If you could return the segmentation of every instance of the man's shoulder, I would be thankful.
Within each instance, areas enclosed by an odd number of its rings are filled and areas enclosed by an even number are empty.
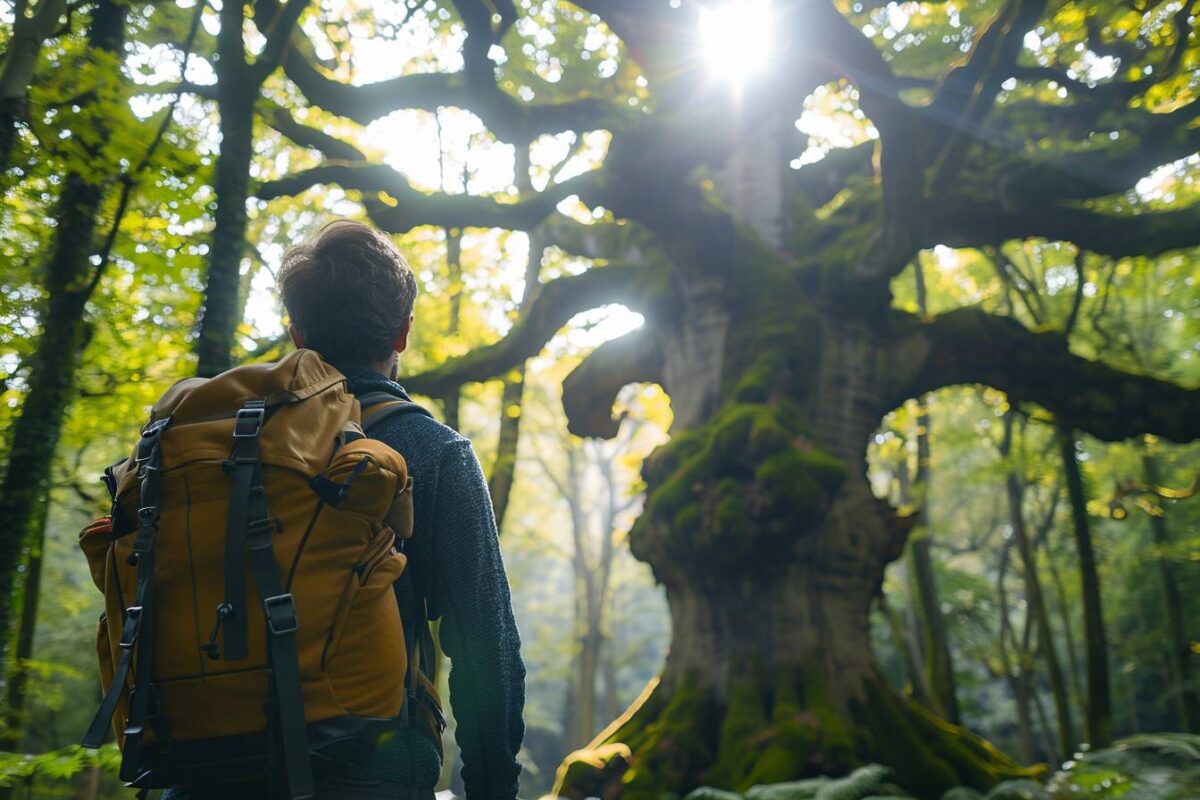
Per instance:
[[[448,448],[469,444],[468,440],[453,429],[429,415],[413,409],[391,413],[368,430],[368,435],[389,444],[406,456],[413,451],[418,451],[423,455],[435,459]]]

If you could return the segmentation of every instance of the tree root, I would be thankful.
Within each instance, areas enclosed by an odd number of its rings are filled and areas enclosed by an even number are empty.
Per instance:
[[[841,708],[834,701],[819,670],[808,667],[777,668],[769,677],[753,671],[732,684],[727,703],[720,703],[715,692],[687,679],[670,695],[653,682],[634,705],[586,748],[570,755],[560,768],[553,793],[574,800],[590,797],[634,799],[681,795],[702,784],[741,792],[754,785],[822,775],[841,775],[864,763],[878,762],[893,769],[895,782],[918,798],[938,799],[948,788],[967,786],[984,791],[1002,780],[1041,775],[1044,766],[1024,768],[982,739],[897,696],[880,678],[866,680],[862,700]]]

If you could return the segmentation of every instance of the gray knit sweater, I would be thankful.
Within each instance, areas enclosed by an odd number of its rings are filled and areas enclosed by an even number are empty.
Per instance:
[[[421,413],[391,415],[370,432],[405,456],[414,484],[414,533],[406,548],[410,564],[397,587],[407,627],[414,624],[408,601],[413,590],[427,598],[431,619],[440,619],[439,643],[451,662],[449,684],[462,763],[461,772],[468,800],[510,800],[516,797],[520,768],[516,759],[524,734],[523,712],[525,671],[491,502],[484,476],[469,441],[448,427]],[[400,728],[368,757],[352,766],[356,771],[415,786],[434,786],[441,770],[434,744],[414,729]],[[403,387],[370,370],[347,368],[350,392],[360,395],[381,390],[407,400]]]

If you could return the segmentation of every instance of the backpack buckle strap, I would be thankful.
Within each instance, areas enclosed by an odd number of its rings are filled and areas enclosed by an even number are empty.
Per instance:
[[[226,660],[245,659],[248,653],[246,604],[247,545],[253,548],[258,518],[267,517],[260,468],[259,435],[265,420],[266,404],[264,400],[247,400],[235,414],[232,452],[223,465],[231,477],[230,498],[225,530],[224,589],[223,602],[231,609],[225,621],[223,655]]]
[[[289,593],[265,597],[263,601],[268,628],[273,635],[278,636],[293,633],[298,630],[298,620],[293,595]]]
[[[253,400],[248,402],[236,412],[233,434],[233,439],[241,439],[258,437],[265,419],[265,401],[259,400]]]
[[[122,650],[128,650],[133,648],[137,640],[138,633],[140,626],[143,610],[142,606],[132,606],[125,610],[125,620],[121,638],[118,644]]]

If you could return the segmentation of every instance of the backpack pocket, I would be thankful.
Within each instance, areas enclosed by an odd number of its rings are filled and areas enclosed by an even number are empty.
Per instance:
[[[406,557],[394,549],[395,535],[389,527],[372,521],[375,533],[346,577],[344,586],[322,658],[322,667],[338,701],[349,713],[363,716],[385,718],[393,716],[399,712],[403,696],[403,679],[406,657],[402,624],[393,586],[405,569]]]

